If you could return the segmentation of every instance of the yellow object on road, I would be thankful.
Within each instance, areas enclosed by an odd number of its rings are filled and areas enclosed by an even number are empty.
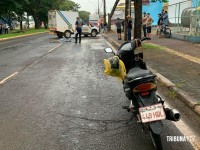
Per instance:
[[[108,59],[104,59],[104,64],[105,68],[104,72],[107,76],[108,75],[112,76],[117,77],[123,80],[125,78],[126,74],[126,69],[124,64],[123,61],[120,60],[118,56],[114,56]]]

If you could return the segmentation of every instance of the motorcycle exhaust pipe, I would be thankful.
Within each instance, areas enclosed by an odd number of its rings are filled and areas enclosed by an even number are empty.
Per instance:
[[[180,112],[179,114],[178,110],[174,109],[171,109],[167,108],[166,110],[165,108],[166,119],[168,120],[175,121],[179,121],[180,119]]]

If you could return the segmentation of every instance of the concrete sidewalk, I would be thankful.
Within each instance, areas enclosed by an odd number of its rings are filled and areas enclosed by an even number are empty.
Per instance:
[[[183,41],[172,39],[162,38],[158,38],[154,35],[150,41],[149,39],[146,43],[150,44],[155,48],[146,47],[141,50],[144,54],[144,60],[150,67],[153,72],[157,74],[159,80],[167,86],[172,92],[174,94],[183,101],[196,112],[200,115],[200,105],[199,107],[200,98],[200,47],[199,45]],[[107,33],[102,35],[116,48],[124,42],[124,40],[117,40],[117,33]]]

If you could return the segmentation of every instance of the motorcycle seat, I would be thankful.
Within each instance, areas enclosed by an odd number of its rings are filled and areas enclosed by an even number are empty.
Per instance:
[[[145,77],[153,77],[154,76],[149,70],[145,69],[142,69],[137,67],[135,68],[130,69],[125,78],[129,81],[131,80],[135,80],[134,79],[142,77],[142,78]]]

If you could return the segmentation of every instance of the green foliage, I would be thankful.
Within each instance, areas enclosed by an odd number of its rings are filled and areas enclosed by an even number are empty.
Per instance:
[[[61,10],[70,11],[68,10],[77,11],[80,7],[80,5],[76,3],[71,0],[0,0],[0,18],[7,16],[7,18],[13,17],[17,19],[18,21],[22,21],[25,13],[26,13],[29,15],[33,16],[35,23],[35,28],[37,29],[39,29],[43,21],[46,26],[47,26],[48,18],[48,11],[51,10]]]
[[[177,95],[175,91],[173,90],[168,91],[170,92],[165,93],[166,95],[167,96],[174,99],[175,97],[176,99]]]
[[[148,43],[143,43],[142,46],[142,48],[146,49],[159,50],[163,50],[163,46],[162,48],[161,46]]]
[[[81,19],[87,22],[89,22],[89,18],[90,12],[84,11],[79,11],[79,15]]]
[[[59,5],[59,10],[66,11],[72,10],[73,11],[78,11],[78,10],[80,7],[80,5],[70,0],[64,0],[63,4],[62,2],[60,6]]]

